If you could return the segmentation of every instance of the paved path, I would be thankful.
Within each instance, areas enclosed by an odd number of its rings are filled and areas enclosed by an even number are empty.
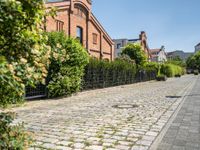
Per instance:
[[[27,103],[25,107],[13,109],[18,114],[16,122],[25,122],[27,129],[34,132],[36,141],[34,148],[36,149],[82,150],[147,150],[160,132],[181,102],[181,98],[177,98],[165,97],[168,96],[174,96],[183,94],[193,82],[197,81],[197,77],[193,76],[183,76],[185,77],[169,79],[167,82],[157,82],[155,81],[111,88],[84,92],[72,97],[62,99],[37,101]],[[193,121],[197,124],[197,114]],[[189,127],[188,131],[193,131],[197,128],[190,129]],[[190,110],[187,115],[193,114]],[[189,119],[188,116],[184,119]]]
[[[200,79],[199,77],[193,89],[187,97],[182,106],[180,110],[164,136],[158,148],[156,149],[161,150],[200,150]]]

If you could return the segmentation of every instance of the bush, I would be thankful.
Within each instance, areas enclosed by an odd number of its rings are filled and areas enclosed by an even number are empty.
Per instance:
[[[145,71],[150,72],[156,72],[156,74],[158,74],[160,66],[161,65],[155,62],[149,62],[145,64],[144,67],[142,67]]]
[[[25,131],[24,128],[23,124],[13,125],[12,124],[14,117],[15,114],[11,113],[0,113],[0,149],[3,150],[23,150],[28,148],[28,147],[32,142],[31,134]]]
[[[78,91],[80,89],[82,78],[84,74],[84,68],[87,64],[89,60],[89,57],[87,51],[82,46],[79,42],[74,39],[67,37],[64,33],[60,32],[50,32],[52,33],[47,33],[45,34],[49,37],[48,38],[47,44],[52,48],[51,54],[49,71],[48,78],[48,87],[47,85],[49,97],[54,97],[70,95],[71,94]]]
[[[43,42],[45,38],[41,36],[42,30],[37,26],[41,24],[45,14],[45,9],[43,0],[32,1],[12,0],[4,0],[0,2],[0,57],[0,90],[1,94],[0,98],[0,106],[6,106],[10,104],[23,102],[24,98],[24,86],[33,86],[39,82],[43,82],[47,75],[47,70],[49,53],[49,49]]]
[[[163,74],[167,76],[168,77],[175,77],[175,75],[177,75],[181,76],[183,73],[184,72],[182,67],[172,64],[162,64],[161,69],[161,74]]]
[[[19,79],[14,76],[11,67],[9,70],[9,65],[6,63],[5,58],[1,57],[0,58],[0,83],[1,87],[0,88],[0,107],[6,107],[11,104],[15,104],[24,102],[23,101],[24,91],[24,84],[23,84],[18,81]]]

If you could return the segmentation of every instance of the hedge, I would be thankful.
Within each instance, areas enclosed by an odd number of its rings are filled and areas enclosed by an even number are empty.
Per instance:
[[[156,75],[156,71],[154,70],[147,70],[143,68],[138,70],[135,63],[126,60],[120,59],[116,59],[115,61],[111,62],[106,61],[102,60],[98,60],[94,58],[90,59],[90,63],[86,66],[85,70],[85,74],[83,82],[83,88],[84,90],[91,89],[108,87],[120,85],[129,84],[138,82],[142,81],[146,81],[155,79]]]

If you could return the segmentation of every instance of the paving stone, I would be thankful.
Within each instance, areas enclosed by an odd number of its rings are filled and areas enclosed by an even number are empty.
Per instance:
[[[176,117],[173,122],[170,126],[164,137],[160,143],[158,149],[163,149],[161,148],[165,147],[165,149],[179,150],[195,150],[200,149],[200,135],[199,131],[200,129],[199,118],[200,112],[199,105],[200,107],[200,102],[199,98],[195,97],[188,96],[185,100]],[[196,83],[200,82],[200,79],[198,78],[195,85],[189,95],[199,95],[200,87],[200,85]],[[198,114],[196,117],[196,113]],[[167,143],[168,145],[164,144]]]
[[[151,143],[161,130],[178,106],[179,102],[176,100],[167,98],[164,96],[176,95],[180,92],[193,81],[197,78],[193,76],[183,76],[181,79],[173,78],[169,79],[165,82],[149,82],[127,85],[109,88],[83,92],[71,97],[60,99],[40,101],[35,101],[27,103],[24,107],[14,109],[12,110],[18,114],[15,122],[25,122],[27,130],[34,131],[36,142],[48,143],[46,147],[54,146],[59,149],[83,149],[93,148],[96,150],[101,149],[105,146],[114,145],[109,149],[124,149],[128,150],[132,148],[134,149],[140,147],[138,150],[147,149]],[[199,112],[193,113],[192,107],[188,111],[186,106],[185,109],[186,115],[182,115],[173,123],[173,129],[177,131],[168,134],[168,137],[173,137],[182,133],[182,130],[188,130],[188,138],[193,137],[190,142],[197,137],[195,130],[198,126],[199,118],[198,119]],[[118,109],[112,106],[119,105],[125,105],[123,104],[138,105],[139,107],[127,109]],[[135,144],[139,141],[144,141],[141,143],[147,146],[140,146]],[[183,136],[179,136],[179,140],[181,140]],[[181,123],[185,123],[183,128]],[[189,125],[193,125],[192,129]],[[179,128],[181,129],[179,133]]]
[[[86,146],[82,143],[76,143],[73,145],[75,149],[76,148],[79,149],[77,148],[81,149],[85,147]]]

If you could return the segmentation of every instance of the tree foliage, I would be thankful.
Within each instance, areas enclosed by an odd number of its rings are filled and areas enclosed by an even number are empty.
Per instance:
[[[47,74],[47,69],[49,53],[49,49],[44,43],[45,37],[41,35],[40,25],[42,21],[45,14],[45,8],[44,10],[43,0],[1,0],[0,3],[0,66],[0,89],[1,93],[0,100],[0,105],[4,106],[11,103],[17,103],[18,100],[23,102],[24,92],[24,87],[28,85],[34,86],[34,84],[43,81]]]
[[[168,61],[167,62],[167,63],[177,65],[182,67],[186,67],[186,62],[182,60],[179,56],[176,56],[176,57]]]
[[[187,66],[187,68],[192,69],[196,69],[200,70],[200,51],[195,54],[189,57],[186,62]]]
[[[139,44],[131,43],[129,44],[125,47],[124,47],[122,51],[122,55],[128,55],[131,59],[135,61],[136,65],[138,65],[142,66],[146,63],[144,62],[147,62],[147,58],[144,52]]]

